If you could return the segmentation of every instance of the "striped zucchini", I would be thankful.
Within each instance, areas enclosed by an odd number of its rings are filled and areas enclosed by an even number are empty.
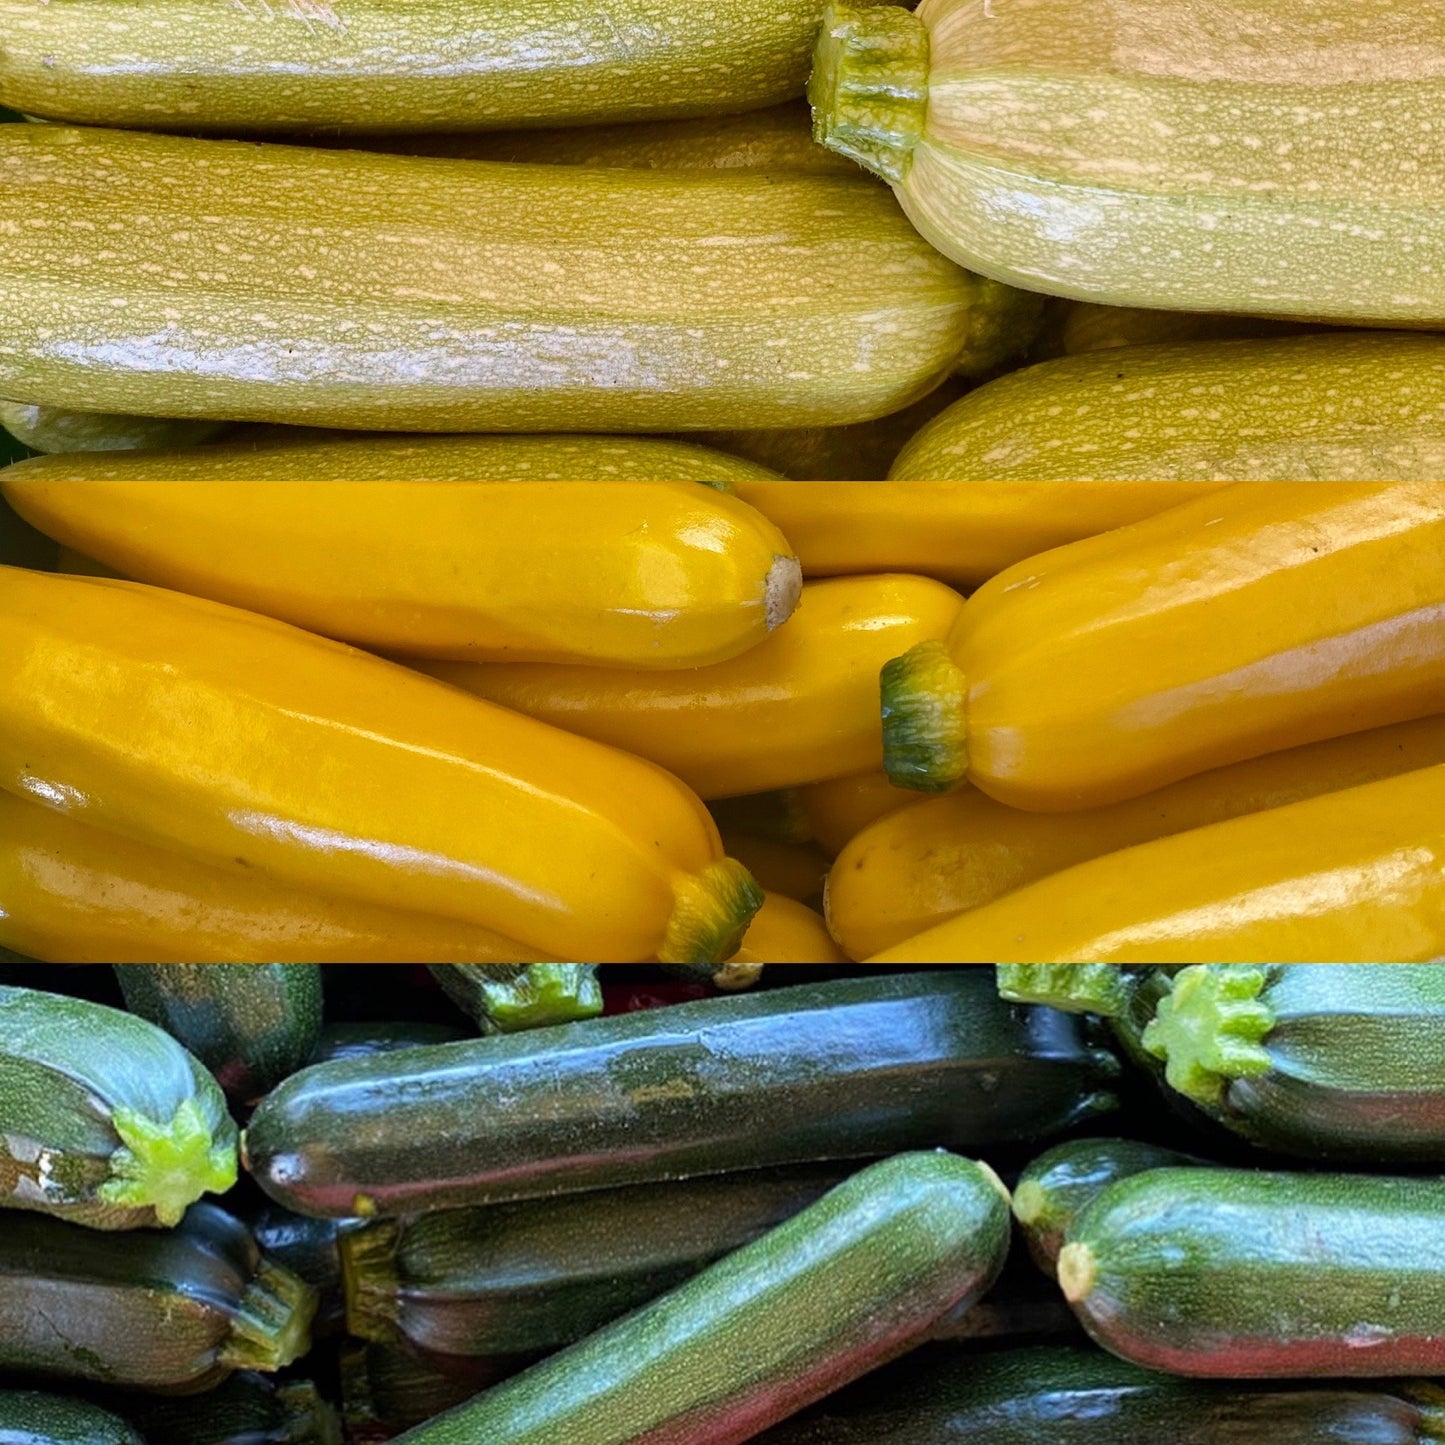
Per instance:
[[[902,451],[889,474],[896,479],[1047,481],[1273,481],[1308,478],[1330,481],[1432,481],[1445,473],[1445,338],[1360,331],[1260,340],[1227,340],[1112,349],[1045,362],[998,379],[968,395],[923,427]]]
[[[135,1231],[119,1249],[114,1238],[39,1215],[16,1216],[0,1234],[0,1369],[83,1380],[133,1389],[185,1393],[209,1389],[238,1369],[278,1371],[307,1352],[315,1295],[300,1279],[262,1256],[247,1230],[222,1210],[198,1203],[173,1231]]]
[[[294,1380],[278,1385],[261,1375],[246,1371],[232,1376],[218,1387],[203,1394],[176,1399],[128,1397],[116,1407],[144,1433],[145,1445],[341,1445],[339,1419],[311,1381]]]
[[[439,0],[398,6],[383,0],[303,0],[263,10],[191,0],[70,0],[57,12],[43,0],[6,0],[0,12],[7,43],[0,59],[0,101],[30,115],[94,124],[209,131],[385,133],[591,123],[748,110],[802,96],[823,0],[733,0],[724,8],[699,7],[688,0],[610,0],[604,11],[576,0],[542,4],[509,0]]]
[[[1143,1037],[1144,1048],[1166,1062],[1167,1082],[1235,1132],[1270,1150],[1313,1158],[1424,1163],[1445,1163],[1445,964],[1431,962],[1409,967],[1386,964],[1301,964],[1267,967],[1216,965],[1187,968],[1175,975]]]
[[[193,446],[210,440],[225,429],[225,424],[205,421],[181,422],[158,418],[76,411],[53,406],[25,404],[0,399],[0,425],[25,446],[42,453],[102,452],[133,449],[140,450]]]
[[[736,1174],[622,1188],[595,1193],[360,1223],[345,1229],[339,1241],[345,1280],[347,1330],[356,1337],[447,1356],[519,1355],[551,1351],[577,1340],[682,1283],[716,1260],[790,1219],[841,1181],[847,1169],[825,1166],[801,1170]]]
[[[1438,224],[1445,165],[1431,135],[1445,123],[1445,93],[1438,64],[1445,22],[1436,8],[1401,9],[1386,0],[1329,0],[1272,9],[1267,37],[1244,22],[1239,7],[1169,0],[1147,6],[1082,8],[1071,0],[1026,0],[994,10],[988,0],[923,0],[915,15],[896,7],[827,6],[809,88],[817,138],[884,176],[923,235],[962,264],[1013,284],[1063,296],[1121,305],[1421,325],[1445,322],[1445,230]]]
[[[987,970],[920,974],[900,972],[726,996],[542,1030],[311,1067],[281,1084],[256,1110],[243,1142],[249,1170],[268,1195],[296,1212],[333,1217],[387,1217],[793,1163],[867,1157],[918,1147],[966,1148],[1047,1137],[1114,1104],[1108,1086],[1118,1067],[1110,1055],[1087,1045],[1077,1019],[1049,1010],[1017,1010],[999,1000]]]
[[[32,1391],[0,1390],[0,1445],[157,1445],[144,1440],[121,1418],[88,1402]]]
[[[236,1180],[236,1129],[219,1088],[203,1067],[165,1032],[140,1018],[88,1001],[26,988],[0,987],[0,1206],[46,1213],[103,1231],[176,1224],[189,1204],[207,1192],[225,1192]]]
[[[1385,1377],[1439,1374],[1445,1366],[1445,1341],[1438,1326],[1445,1307],[1445,1253],[1438,1221],[1445,1206],[1445,1183],[1437,1179],[1273,1173],[1211,1169],[1160,1169],[1115,1182],[1074,1220],[1060,1254],[1057,1278],[1082,1322],[1098,1343],[1139,1365],[1183,1375],[1226,1378]]]
[[[305,1065],[320,1036],[323,985],[319,969],[313,964],[136,964],[117,966],[116,971],[128,1009],[175,1036],[213,1075],[229,1094],[251,1103],[285,1077]]]
[[[767,1235],[724,1258],[679,1288],[571,1348],[403,1437],[406,1445],[553,1445],[623,1445],[707,1440],[710,1445],[735,1445],[919,1343],[936,1320],[963,1300],[981,1295],[1002,1268],[1008,1242],[1007,1192],[987,1167],[940,1152],[902,1155],[864,1170]]]
[[[860,177],[513,166],[41,125],[0,128],[9,208],[29,221],[0,254],[0,395],[104,411],[406,431],[661,431],[844,424],[879,417],[927,394],[966,347],[983,284],[951,265],[914,232],[886,192]],[[107,237],[82,270],[57,264],[53,234],[93,226]],[[173,222],[154,227],[156,174],[165,174]],[[167,277],[162,287],[136,281],[152,272]]]
[[[453,964],[431,965],[431,972],[451,999],[476,1022],[482,1033],[508,1033],[590,1018],[602,1013],[603,998],[595,964],[538,963],[518,965]]]

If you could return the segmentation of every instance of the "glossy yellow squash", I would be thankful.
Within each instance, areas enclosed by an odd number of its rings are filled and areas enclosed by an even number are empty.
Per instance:
[[[543,961],[537,950],[470,923],[300,890],[251,869],[225,869],[79,822],[64,812],[0,791],[0,945],[44,962],[81,963],[182,962],[332,962],[515,963]]]
[[[787,897],[769,893],[749,928],[740,950],[731,961],[737,964],[835,964],[847,961],[829,935],[823,919],[816,911]]]
[[[708,799],[754,793],[861,771],[877,763],[882,744],[878,712],[878,670],[900,647],[946,636],[962,604],[958,594],[937,581],[902,574],[809,583],[793,618],[752,651],[709,668],[670,673],[533,664],[428,663],[425,670],[483,697],[590,738],[624,747],[667,768]]]
[[[730,857],[736,858],[768,893],[800,902],[821,901],[830,862],[829,855],[815,843],[791,843],[723,828],[721,832],[725,849]]]
[[[479,701],[401,667],[253,613],[139,584],[0,568],[0,677],[0,787],[100,827],[228,869],[253,870],[294,888],[456,919],[503,934],[547,955],[583,961],[712,961],[732,954],[762,894],[742,867],[724,858],[716,828],[700,802],[680,782],[647,763]]]
[[[881,769],[811,784],[796,790],[798,805],[812,835],[827,853],[836,857],[850,840],[879,819],[905,806],[920,806],[916,793],[895,787]]]
[[[1434,716],[1270,754],[1191,777],[1144,796],[1105,807],[1061,814],[1030,813],[1006,807],[972,787],[944,797],[924,799],[865,828],[841,851],[829,878],[826,903],[830,931],[851,957],[863,959],[926,930],[963,911],[978,908],[1036,880],[1097,857],[1157,839],[1445,762],[1445,716]]]
[[[72,548],[61,546],[58,550],[54,569],[56,572],[82,576],[110,578],[122,578],[123,574]]]
[[[791,614],[802,585],[798,565],[779,529],[738,499],[692,482],[207,481],[71,480],[48,473],[43,460],[0,472],[0,491],[21,516],[49,535],[133,578],[240,606],[376,650],[438,657],[583,663],[658,668],[694,667],[727,659],[759,643]]]
[[[1068,868],[875,954],[873,963],[1064,962],[1143,963],[1243,962],[1417,962],[1445,957],[1445,766],[1438,766],[1150,842]]]
[[[1028,559],[985,584],[966,604],[945,643],[924,645],[889,664],[882,681],[886,767],[896,784],[942,792],[970,780],[999,802],[1040,812],[1098,807],[1153,791],[1185,777],[1281,749],[1445,711],[1445,483],[1319,483],[1238,484],[1135,524]]]
[[[922,0],[916,11],[830,3],[824,17],[809,89],[818,139],[885,176],[922,234],[961,264],[1010,283],[1053,294],[1120,305],[1427,325],[1445,322],[1445,158],[1437,139],[1445,120],[1445,14],[1435,5],[1401,5],[1392,0],[1309,0],[1258,7],[1193,0]]]
[[[727,428],[832,426],[868,420],[910,404],[943,380],[968,344],[974,304],[998,290],[956,268],[918,237],[887,192],[861,176],[508,165],[46,125],[0,125],[0,166],[9,216],[24,218],[0,249],[0,397],[102,411],[413,432],[669,432]],[[75,265],[56,236],[94,237]]]
[[[800,558],[806,576],[826,576],[899,570],[933,576],[959,586],[974,587],[1025,557],[1144,518],[1225,485],[1199,482],[1005,482],[929,480],[916,474],[904,480],[848,482],[740,481],[737,494],[777,522]]]

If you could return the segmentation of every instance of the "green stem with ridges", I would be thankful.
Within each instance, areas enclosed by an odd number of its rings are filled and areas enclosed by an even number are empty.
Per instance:
[[[927,641],[885,664],[880,675],[880,686],[885,769],[893,786],[926,793],[942,793],[954,790],[965,781],[968,765],[966,742],[966,679],[942,641]]]
[[[1260,997],[1268,980],[1268,970],[1258,965],[1191,965],[1173,977],[1169,993],[1160,1000],[1154,1018],[1143,1032],[1142,1045],[1149,1054],[1165,1062],[1167,1083],[1178,1092],[1204,1106],[1220,1106],[1230,1080],[1262,1075],[1271,1069],[1271,1058],[1263,1043],[1275,1024],[1273,1012]]]
[[[151,1208],[159,1224],[170,1228],[178,1223],[188,1206],[206,1193],[224,1194],[237,1180],[237,1152],[233,1127],[220,1139],[208,1124],[196,1099],[185,1099],[169,1122],[163,1125],[144,1115],[120,1106],[113,1111],[113,1124],[123,1146],[111,1156],[111,1178],[99,1187],[98,1195],[105,1203],[126,1208]]]
[[[603,999],[595,965],[568,963],[539,963],[519,965],[432,965],[430,969],[460,1006],[473,1016],[483,1032],[515,1032],[596,1017],[603,1011]]]
[[[274,1372],[292,1363],[308,1352],[311,1346],[310,1327],[319,1303],[316,1291],[290,1271],[262,1257],[232,1316],[230,1336],[218,1353],[219,1362],[232,1368]]]
[[[674,888],[675,906],[657,956],[659,963],[712,964],[729,958],[741,948],[745,931],[764,901],[764,892],[744,866],[732,858],[725,858],[696,874],[681,878]]]
[[[341,1431],[339,1417],[331,1404],[322,1398],[315,1384],[309,1381],[295,1381],[278,1387],[276,1397],[286,1417],[286,1445],[341,1445]]]
[[[1127,1010],[1138,979],[1120,966],[1100,964],[1002,964],[996,966],[998,991],[1001,997],[1013,1003],[1043,1005],[1067,1012],[1092,1014],[1106,1018],[1117,1018]]]
[[[896,186],[906,177],[913,149],[923,137],[927,111],[930,40],[926,27],[910,10],[891,6],[863,7],[831,2],[825,9],[807,92],[813,115],[814,141],[855,161]]]
[[[358,1338],[385,1344],[398,1343],[401,1337],[397,1324],[397,1304],[401,1283],[396,1264],[401,1231],[397,1221],[379,1220],[347,1228],[337,1236],[342,1275],[346,1332]]]

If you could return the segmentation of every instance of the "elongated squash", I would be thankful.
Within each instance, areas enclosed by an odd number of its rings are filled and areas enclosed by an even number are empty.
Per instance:
[[[590,123],[747,110],[803,95],[823,0],[733,0],[724,8],[700,7],[688,0],[610,0],[604,10],[573,0],[542,5],[504,0],[439,0],[399,6],[384,0],[292,0],[277,6],[211,5],[199,0],[70,0],[57,12],[42,0],[6,0],[0,15],[7,41],[0,63],[0,100],[20,111],[54,120],[178,130],[408,132]]]
[[[687,480],[712,483],[765,479],[774,475],[758,464],[682,440],[653,437],[582,435],[457,435],[357,434],[323,429],[260,425],[237,427],[220,443],[203,447],[175,448],[143,455],[55,456],[34,459],[20,476],[57,481],[254,483],[258,481],[365,482],[657,482]]]
[[[815,844],[789,844],[776,840],[760,838],[722,829],[724,846],[729,856],[737,858],[765,890],[799,902],[821,901],[830,860],[826,852]]]
[[[896,477],[1072,482],[1083,480],[1141,481],[1433,480],[1445,474],[1445,341],[1439,337],[1360,331],[1259,340],[1234,340],[1113,349],[1041,363],[981,387],[929,422],[901,453],[891,473]]]
[[[831,938],[821,915],[811,908],[786,896],[770,892],[745,934],[742,946],[730,962],[736,966],[794,963],[823,964],[847,962]]]
[[[1126,802],[1065,814],[1029,813],[1006,807],[975,788],[918,802],[904,813],[893,813],[860,833],[841,853],[830,875],[826,906],[831,930],[850,956],[862,959],[1050,874],[1103,855],[1234,818],[1445,762],[1445,717],[1435,716],[1287,750],[1206,772]]]
[[[400,667],[237,609],[128,582],[58,576],[0,568],[0,673],[23,681],[0,695],[0,787],[69,811],[75,818],[227,868],[257,871],[297,887],[450,917],[502,931],[554,956],[595,961],[706,961],[733,953],[762,894],[740,866],[724,859],[716,829],[698,800],[674,779],[644,762],[472,699]]]
[[[917,11],[829,4],[809,86],[817,139],[884,176],[923,235],[962,264],[1004,281],[1058,295],[1119,305],[1429,325],[1445,320],[1445,235],[1439,208],[1445,165],[1430,133],[1445,123],[1444,22],[1436,9],[1401,9],[1385,0],[1328,0],[1271,11],[1266,30],[1237,2],[1203,8],[1189,0],[1082,7],[1067,0],[923,0]]]
[[[406,431],[658,431],[845,424],[884,415],[928,393],[967,346],[974,303],[988,288],[941,257],[914,232],[886,192],[860,177],[515,166],[38,125],[0,128],[0,154],[10,212],[27,220],[0,255],[0,395],[104,411]],[[54,237],[93,228],[107,239],[79,269],[58,253]],[[156,176],[168,177],[159,214]]]
[[[902,807],[919,801],[911,791],[896,788],[882,771],[878,770],[812,784],[796,791],[813,835],[825,851],[836,857],[851,840],[880,818]]]
[[[365,962],[527,962],[537,959],[538,950],[474,924],[303,889],[249,869],[229,869],[79,822],[65,813],[0,790],[0,943],[48,962],[90,963]]]
[[[609,664],[650,668],[693,667],[726,660],[754,646],[791,615],[801,587],[800,567],[775,525],[738,499],[690,482],[541,482],[197,480],[77,480],[40,476],[22,466],[7,470],[0,489],[17,512],[49,535],[135,579],[230,603],[376,650],[465,659]]]
[[[1445,766],[1437,766],[1143,844],[1062,871],[951,919],[873,956],[877,963],[988,962],[1198,963],[1203,962],[1415,962],[1445,957]]]
[[[622,746],[667,768],[705,797],[727,797],[855,773],[877,764],[881,746],[877,709],[878,671],[906,638],[908,645],[944,636],[958,614],[961,598],[944,585],[921,577],[884,575],[823,581],[806,586],[796,615],[763,643],[739,657],[701,670],[667,673],[536,664],[422,663],[428,672],[484,698],[594,739]]]
[[[58,572],[74,575],[100,577],[116,579],[121,578],[121,573],[72,548],[62,546],[58,548],[54,570]],[[4,492],[0,492],[1,500]]]
[[[1197,313],[1075,302],[1066,304],[1049,354],[1074,355],[1126,346],[1284,336],[1310,329],[1302,324],[1256,317],[1209,313]]]
[[[26,404],[0,400],[0,424],[16,439],[35,451],[46,453],[87,452],[188,446],[209,440],[225,429],[225,424],[204,421],[180,422],[164,419],[68,410],[51,406]]]
[[[889,665],[882,678],[886,768],[896,784],[943,792],[967,779],[1008,805],[1047,812],[1095,807],[1142,795],[1188,776],[1278,750],[1445,711],[1445,483],[1406,484],[1285,483],[1235,486],[1135,524],[1028,560],[994,578],[965,605],[945,644],[925,644]]]
[[[0,1445],[148,1445],[124,1420],[89,1403],[36,1391],[0,1390]]]

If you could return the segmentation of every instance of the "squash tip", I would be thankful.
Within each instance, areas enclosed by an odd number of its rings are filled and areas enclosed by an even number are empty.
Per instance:
[[[885,772],[894,786],[919,792],[938,793],[951,792],[965,781],[967,770],[965,707],[966,680],[942,642],[928,640],[886,664],[879,675]]]
[[[1097,1260],[1088,1245],[1076,1242],[1065,1244],[1059,1252],[1057,1270],[1058,1281],[1066,1300],[1072,1305],[1077,1305],[1086,1299],[1093,1291],[1097,1282]]]
[[[680,878],[674,889],[675,905],[656,959],[661,963],[688,964],[714,964],[730,958],[740,949],[747,927],[765,900],[764,892],[744,866],[732,858],[724,858],[697,873]]]
[[[764,587],[766,630],[771,632],[788,620],[795,610],[801,597],[803,578],[801,563],[797,557],[779,555],[774,558],[767,574]]]
[[[150,1210],[161,1227],[174,1228],[190,1205],[207,1193],[223,1194],[235,1184],[238,1174],[236,1128],[227,1114],[218,1123],[210,1120],[194,1097],[182,1101],[171,1120],[162,1124],[137,1111],[117,1107],[112,1120],[122,1146],[111,1157],[111,1177],[96,1191],[104,1203],[119,1207]]]

